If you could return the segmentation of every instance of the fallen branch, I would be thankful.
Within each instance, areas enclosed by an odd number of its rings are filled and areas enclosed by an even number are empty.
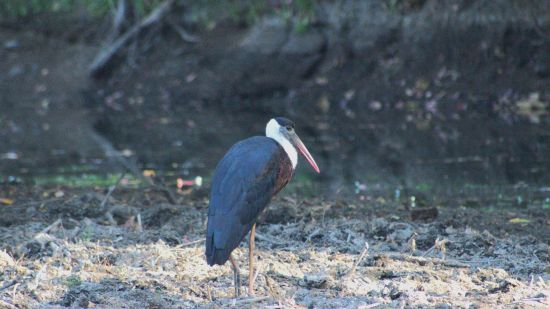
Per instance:
[[[112,158],[126,169],[126,170],[137,178],[140,179],[149,185],[154,186],[153,182],[150,178],[143,176],[143,175],[135,164],[124,158],[123,154],[116,150],[110,142],[103,137],[97,133],[92,131],[90,136],[98,145],[104,152],[107,158]]]
[[[113,25],[111,33],[107,42],[111,42],[115,40],[115,39],[119,34],[121,30],[125,20],[126,12],[126,6],[127,8],[126,0],[119,0],[117,6],[116,10],[113,15]]]
[[[167,0],[162,3],[154,10],[137,24],[132,27],[109,45],[101,49],[90,66],[90,75],[96,75],[103,70],[121,48],[127,44],[129,40],[139,34],[142,30],[159,21],[169,12],[174,2],[173,0]]]
[[[529,12],[530,17],[532,20],[533,27],[536,33],[543,39],[547,41],[550,41],[550,35],[546,33],[545,32],[542,25],[538,22],[537,14],[535,12],[533,7],[529,6],[528,12]]]
[[[385,254],[381,253],[376,255],[376,257],[381,258],[385,257],[388,258],[399,261],[403,261],[407,262],[416,263],[422,266],[428,263],[450,267],[457,268],[468,268],[471,266],[456,260],[448,260],[450,259],[445,260],[436,258],[429,258],[413,256],[400,254]]]
[[[139,169],[136,164],[128,160],[124,157],[122,153],[115,149],[111,143],[103,137],[97,133],[92,131],[90,136],[98,145],[104,152],[107,158],[112,158],[126,169],[126,170],[137,178],[141,180],[147,185],[152,187],[164,193],[167,198],[171,204],[177,204],[177,200],[172,191],[168,188],[162,184],[155,184],[153,180],[149,177],[145,177]]]

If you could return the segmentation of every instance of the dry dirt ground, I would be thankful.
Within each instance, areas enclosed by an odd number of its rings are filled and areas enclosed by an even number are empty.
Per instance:
[[[549,230],[548,211],[538,213],[526,208],[518,212],[531,223],[510,223],[509,219],[518,215],[510,210],[488,213],[477,209],[441,208],[439,217],[429,222],[411,221],[402,207],[379,199],[371,202],[309,201],[287,194],[275,200],[257,230],[257,256],[256,297],[233,298],[233,277],[229,265],[209,267],[204,260],[203,236],[207,203],[203,194],[181,196],[178,205],[167,205],[160,194],[145,190],[120,189],[107,199],[103,190],[87,190],[31,188],[10,193],[15,202],[10,205],[0,205],[0,304],[0,308],[185,308],[208,307],[315,308],[374,308],[397,307],[478,308],[541,308],[550,306],[550,251],[547,240]],[[242,271],[244,294],[247,286],[247,249],[244,244],[236,252]]]

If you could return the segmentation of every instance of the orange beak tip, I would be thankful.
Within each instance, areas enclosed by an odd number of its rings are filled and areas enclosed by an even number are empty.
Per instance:
[[[320,173],[320,170],[315,161],[301,140],[296,136],[294,140],[294,144],[295,146],[305,158],[317,173]]]
[[[319,174],[320,174],[320,170],[318,166],[314,165],[316,166],[313,166],[314,170]]]

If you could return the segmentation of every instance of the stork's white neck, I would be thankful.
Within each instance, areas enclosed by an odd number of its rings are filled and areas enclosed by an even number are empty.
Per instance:
[[[295,148],[286,137],[282,135],[280,129],[281,127],[275,119],[271,119],[268,123],[266,127],[266,136],[271,138],[278,142],[282,146],[289,158],[292,164],[293,168],[296,168],[298,160],[298,156],[297,152]]]

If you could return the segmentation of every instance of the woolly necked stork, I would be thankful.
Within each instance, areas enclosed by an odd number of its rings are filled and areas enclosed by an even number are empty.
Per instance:
[[[236,261],[231,252],[236,248],[250,231],[249,249],[249,295],[254,295],[253,281],[254,237],[257,218],[270,202],[271,198],[284,188],[291,179],[298,162],[298,151],[305,157],[318,174],[320,171],[315,161],[294,130],[295,124],[285,117],[278,117],[270,120],[266,127],[266,136],[255,136],[241,141],[233,145],[218,164],[214,174],[211,189],[206,236],[206,255],[207,263],[211,266],[215,264],[223,265],[228,259],[231,263],[234,274],[235,296],[240,297],[240,270]]]

